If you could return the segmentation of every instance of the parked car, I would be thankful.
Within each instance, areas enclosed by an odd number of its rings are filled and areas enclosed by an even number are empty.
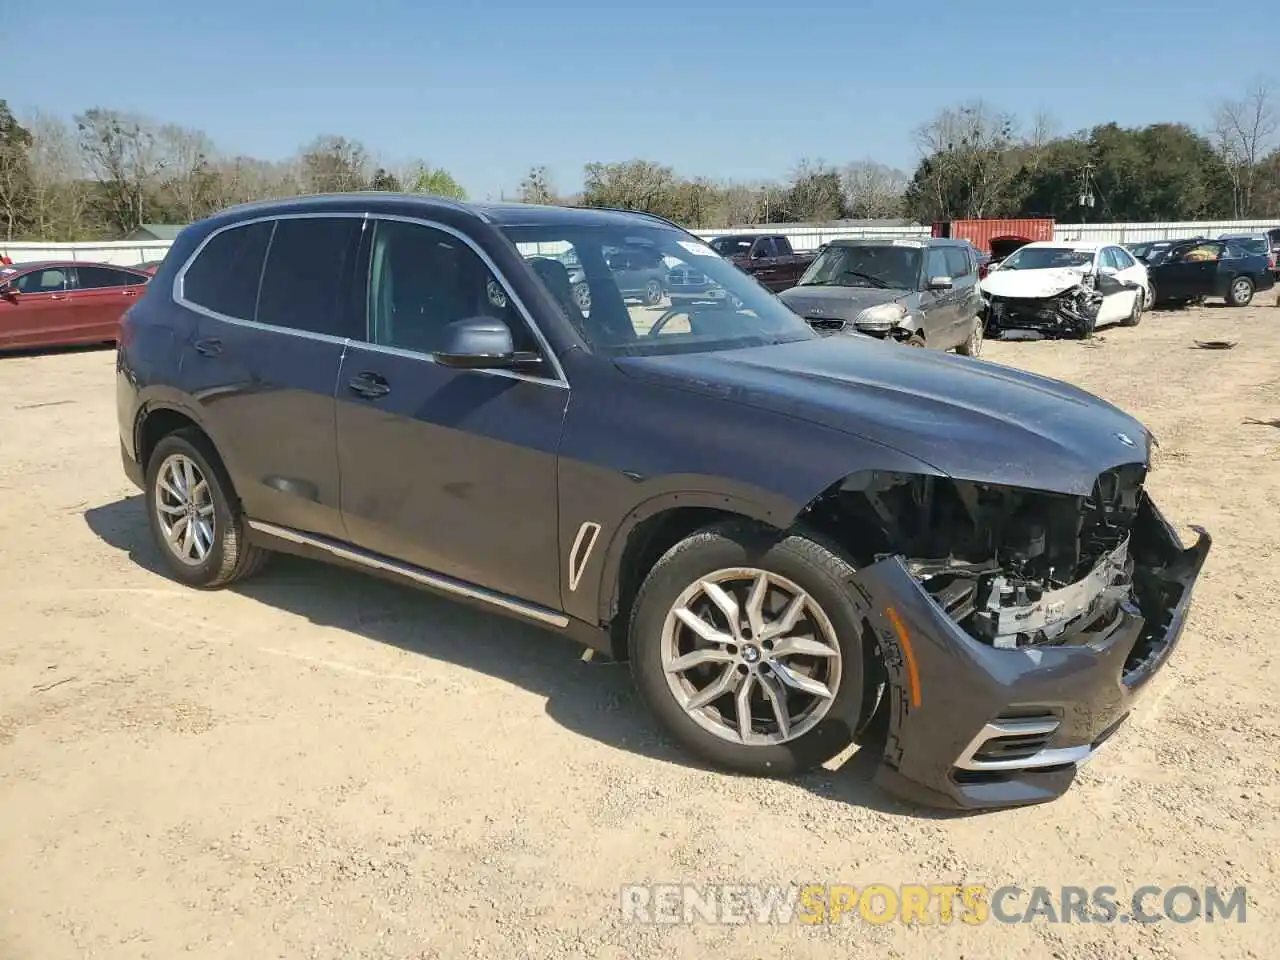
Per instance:
[[[815,258],[815,253],[796,253],[792,248],[789,238],[783,235],[759,235],[745,234],[716,237],[710,244],[715,251],[755,278],[769,290],[779,292],[793,286]]]
[[[196,588],[222,587],[257,572],[272,550],[323,558],[431,589],[562,633],[629,664],[643,698],[672,736],[702,760],[742,773],[783,776],[821,764],[857,738],[882,755],[879,783],[921,803],[969,808],[1030,804],[1062,794],[1083,762],[1120,724],[1177,643],[1210,538],[1185,549],[1143,488],[1154,441],[1139,421],[1079,389],[1035,375],[857,337],[820,337],[783,303],[691,234],[644,214],[363,193],[282,200],[231,209],[184,229],[142,299],[126,314],[117,359],[120,446],[124,472],[145,491],[145,517],[170,575]],[[603,250],[635,241],[713,278],[733,299],[675,306],[643,329],[631,320]],[[564,263],[537,252],[572,243],[593,290],[590,316],[578,313]]]
[[[49,261],[13,264],[0,267],[0,349],[60,346],[115,341],[121,316],[135,300],[150,276],[135,269],[106,264]]]
[[[150,261],[146,261],[138,265],[137,269],[153,275],[164,260],[152,260]]]
[[[1242,234],[1223,234],[1219,238],[1240,248],[1250,254],[1261,255],[1268,257],[1271,272],[1274,279],[1278,270],[1277,264],[1280,257],[1280,228],[1270,233]]]
[[[1012,329],[1034,331],[1047,337],[1090,337],[1098,324],[1118,322],[1126,326],[1136,326],[1152,299],[1147,268],[1120,245],[1077,242],[1039,241],[1020,247],[980,283],[986,302],[987,332],[993,336]]]
[[[1124,248],[1130,252],[1135,258],[1145,263],[1149,263],[1156,259],[1171,247],[1180,241],[1176,239],[1165,239],[1123,244]]]
[[[651,250],[636,246],[610,248],[604,253],[614,281],[625,299],[639,299],[645,306],[656,306],[666,293],[668,270],[663,258]],[[588,313],[591,306],[591,292],[585,274],[575,252],[571,250],[559,259],[569,268],[572,287],[579,309]]]
[[[1155,303],[1174,305],[1205,298],[1222,298],[1228,306],[1245,307],[1251,302],[1255,293],[1273,288],[1275,284],[1272,253],[1252,252],[1230,240],[1187,240],[1173,245],[1149,266]]]
[[[843,239],[830,242],[794,287],[780,294],[782,301],[822,333],[857,332],[917,347],[932,347],[977,357],[983,342],[982,300],[978,290],[978,266],[975,247],[967,241],[935,238],[915,240]]]

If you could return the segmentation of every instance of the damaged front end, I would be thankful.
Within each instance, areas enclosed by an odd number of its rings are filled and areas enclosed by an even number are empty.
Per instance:
[[[868,699],[874,706],[851,723],[865,741],[872,733],[884,738],[880,784],[919,803],[960,808],[987,808],[1045,801],[1064,793],[1081,763],[1122,723],[1137,692],[1166,660],[1177,639],[1211,539],[1201,530],[1198,544],[1186,550],[1144,491],[1145,466],[1131,463],[1100,474],[1090,496],[1081,497],[936,477],[871,472],[855,475],[814,503],[808,520],[852,546],[854,537],[865,547],[863,564],[852,586],[865,613],[866,635],[882,673]]]
[[[1092,335],[1104,297],[1091,282],[1091,277],[1082,277],[1081,283],[1052,296],[1042,297],[1015,297],[991,295],[987,297],[988,331],[993,335],[1009,330],[1029,330],[1049,338],[1086,338]]]

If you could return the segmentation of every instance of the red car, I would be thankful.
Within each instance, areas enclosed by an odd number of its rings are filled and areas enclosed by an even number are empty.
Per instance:
[[[134,268],[96,263],[50,261],[0,266],[0,349],[72,345],[116,341],[120,317],[136,300],[151,275]]]

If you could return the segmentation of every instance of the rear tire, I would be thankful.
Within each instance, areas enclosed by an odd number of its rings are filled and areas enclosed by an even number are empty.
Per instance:
[[[1248,306],[1253,298],[1255,286],[1252,279],[1247,276],[1239,276],[1232,281],[1226,300],[1228,306],[1240,308]]]
[[[652,568],[637,595],[629,628],[629,652],[633,675],[642,698],[672,737],[702,761],[732,772],[761,776],[789,776],[821,765],[853,742],[848,717],[858,718],[863,696],[862,620],[847,585],[855,571],[848,562],[810,539],[796,535],[785,536],[744,521],[728,521],[697,532],[671,548]],[[732,624],[715,592],[719,588],[735,607],[740,622]],[[745,738],[738,704],[745,688],[747,701]],[[794,600],[800,611],[789,625],[784,616]]]
[[[203,435],[193,430],[181,430],[161,438],[152,453],[146,469],[146,508],[152,535],[169,571],[178,580],[190,586],[209,589],[222,587],[258,572],[271,554],[249,542],[241,506],[219,457]]]

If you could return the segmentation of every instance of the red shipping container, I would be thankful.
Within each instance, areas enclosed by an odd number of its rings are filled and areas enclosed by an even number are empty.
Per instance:
[[[1029,242],[1054,240],[1055,221],[1051,219],[991,219],[944,221],[933,224],[932,236],[969,240],[981,251],[1001,259],[1019,246]]]

